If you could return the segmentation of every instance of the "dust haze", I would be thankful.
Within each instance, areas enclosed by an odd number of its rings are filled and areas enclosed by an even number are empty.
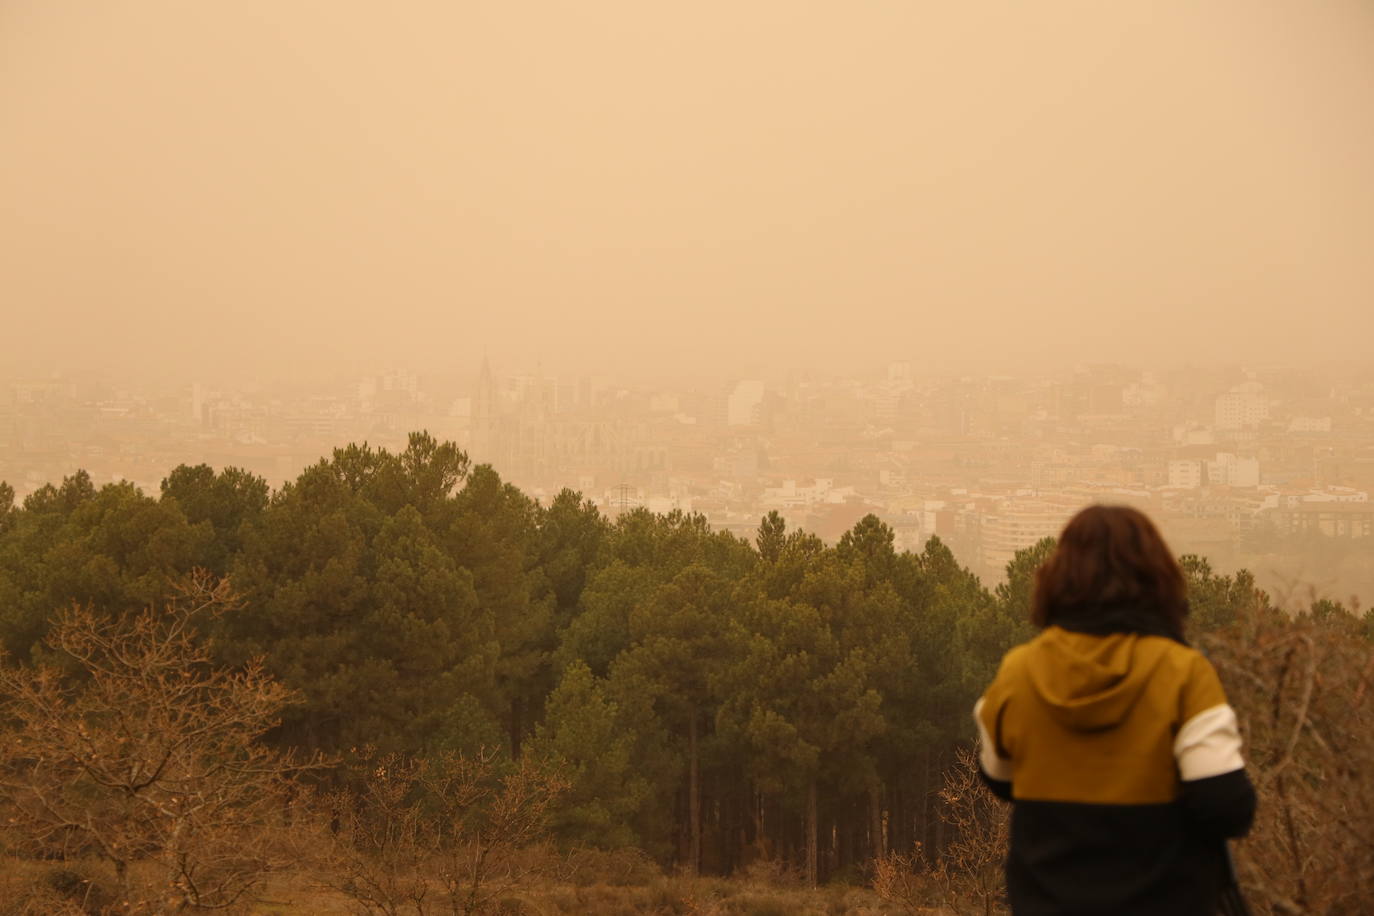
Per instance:
[[[0,866],[3,912],[727,912],[1001,912],[1008,812],[981,787],[1001,740],[973,753],[971,711],[1010,647],[1030,636],[1035,574],[1068,519],[1088,504],[1132,505],[1155,521],[1186,576],[1193,658],[1174,730],[1203,736],[1178,754],[1234,771],[1238,722],[1260,812],[1227,877],[1220,837],[1242,829],[1243,770],[1185,785],[1153,871],[1162,876],[1185,848],[1193,887],[1239,883],[1255,912],[1374,912],[1374,704],[1368,703],[1374,587],[1374,1],[1330,0],[0,0]],[[1174,633],[1173,610],[1105,601],[1107,628]],[[1130,858],[1103,845],[1079,870],[1088,899],[1111,889]],[[1016,776],[1036,735],[1018,725],[992,776]],[[1112,772],[1139,799],[1163,800],[1163,782]]]
[[[1007,371],[1099,360],[1154,363],[1360,360],[1374,324],[1374,8],[1355,0],[1312,2],[793,3],[483,2],[108,2],[9,0],[0,10],[0,272],[12,365],[39,372],[78,367],[279,379],[398,364],[432,371],[491,358],[567,371],[751,372],[782,365],[856,369],[899,358],[932,370]]]
[[[632,505],[701,512],[716,526],[748,533],[770,509],[832,539],[867,511],[881,516],[911,550],[936,533],[987,578],[1087,500],[1127,501],[1150,509],[1177,547],[1339,596],[1374,594],[1367,536],[1374,535],[1374,378],[1368,369],[1374,310],[1374,7],[1356,0],[1239,2],[866,3],[416,2],[7,2],[0,9],[0,294],[7,336],[0,376],[0,475],[22,496],[85,467],[98,483],[130,479],[150,493],[177,463],[242,466],[278,485],[345,441],[400,446],[415,428],[455,441],[539,499],[574,486],[611,514]]]

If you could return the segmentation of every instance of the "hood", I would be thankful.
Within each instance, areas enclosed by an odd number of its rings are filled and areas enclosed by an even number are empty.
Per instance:
[[[1027,646],[1025,661],[1031,684],[1062,725],[1078,731],[1094,731],[1109,728],[1121,722],[1131,710],[1170,645],[1167,640],[1133,633],[1098,635],[1073,632],[1052,625]]]

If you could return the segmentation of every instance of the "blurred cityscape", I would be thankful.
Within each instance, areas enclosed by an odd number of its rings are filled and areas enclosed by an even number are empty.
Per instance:
[[[490,365],[444,377],[398,370],[313,385],[209,387],[194,381],[136,386],[94,375],[0,378],[0,475],[21,497],[82,467],[100,484],[125,478],[155,495],[164,476],[179,463],[243,467],[279,486],[334,448],[354,441],[398,449],[413,429],[454,441],[533,497],[546,502],[564,487],[578,490],[610,516],[635,506],[704,514],[713,525],[751,538],[763,514],[772,511],[831,542],[870,512],[895,529],[899,548],[917,550],[935,534],[987,582],[997,582],[1014,552],[1057,532],[1072,511],[1094,500],[1136,505],[1154,516],[1176,551],[1202,554],[1223,572],[1246,566],[1276,596],[1374,597],[1374,370],[1188,368],[1153,371],[1110,365],[1081,366],[1058,373],[1015,377],[933,377],[897,361],[861,378],[798,370],[774,377],[648,382],[501,371]]]

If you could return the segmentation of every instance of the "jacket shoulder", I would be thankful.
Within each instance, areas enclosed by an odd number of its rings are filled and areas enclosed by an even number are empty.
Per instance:
[[[1181,720],[1186,722],[1201,713],[1228,704],[1228,699],[1216,669],[1205,655],[1197,649],[1185,646],[1178,646],[1174,661],[1178,668],[1181,685],[1180,708]]]
[[[998,695],[1003,694],[1024,675],[1026,668],[1027,656],[1032,643],[1028,642],[1014,647],[1005,653],[1000,663],[994,679],[985,692],[984,696],[990,700]]]

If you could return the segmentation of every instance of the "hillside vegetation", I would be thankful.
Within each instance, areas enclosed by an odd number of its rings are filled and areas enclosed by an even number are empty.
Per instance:
[[[1047,540],[1015,556],[1004,583],[989,591],[935,538],[920,553],[896,552],[890,528],[869,515],[832,547],[769,514],[752,542],[711,530],[703,517],[632,510],[610,520],[574,491],[541,506],[451,444],[415,433],[401,453],[350,444],[278,490],[239,470],[178,466],[154,496],[125,483],[97,487],[81,472],[14,505],[13,491],[0,484],[0,643],[4,649],[4,838],[33,881],[32,913],[56,905],[152,912],[194,907],[249,908],[271,881],[291,874],[365,912],[556,911],[511,896],[518,887],[574,888],[575,862],[620,862],[645,887],[661,876],[772,876],[774,885],[875,884],[885,909],[996,904],[996,842],[999,812],[964,786],[973,702],[1005,650],[1032,634],[1025,620],[1033,571],[1054,545]],[[1246,573],[1218,576],[1202,558],[1186,557],[1194,639],[1212,655],[1241,713],[1263,802],[1255,836],[1238,848],[1243,882],[1273,912],[1357,912],[1374,884],[1374,839],[1364,774],[1372,764],[1370,614],[1324,601],[1278,609]]]

